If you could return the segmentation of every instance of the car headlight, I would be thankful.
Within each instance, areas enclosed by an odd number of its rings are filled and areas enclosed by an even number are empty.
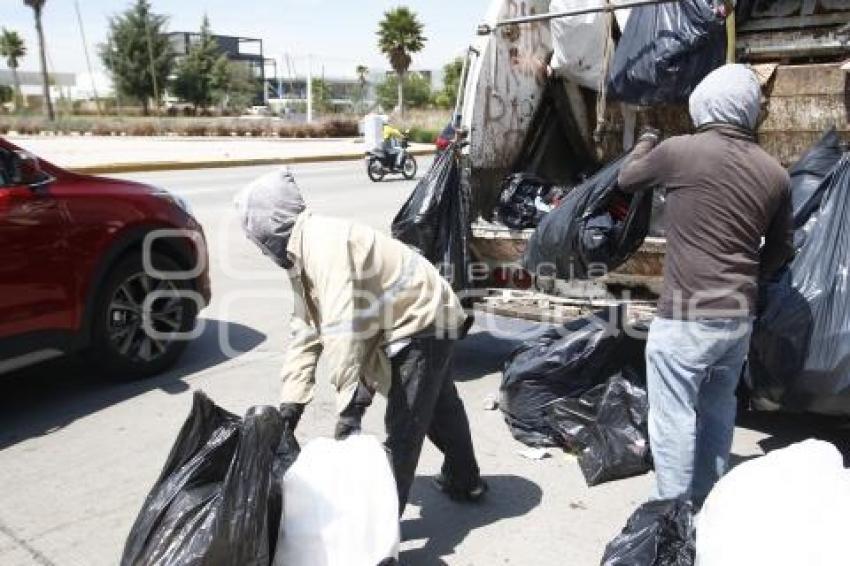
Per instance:
[[[187,214],[194,217],[192,209],[188,201],[183,197],[170,192],[164,189],[159,189],[154,195],[170,202],[180,208]]]

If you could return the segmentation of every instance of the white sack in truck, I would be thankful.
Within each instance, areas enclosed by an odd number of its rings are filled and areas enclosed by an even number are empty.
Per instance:
[[[598,90],[602,78],[604,51],[607,38],[606,19],[604,12],[587,14],[553,19],[551,25],[554,53],[551,61],[551,65],[557,76],[570,80],[582,86]],[[601,6],[605,4],[605,0],[552,0],[550,7],[550,13]],[[615,12],[619,28],[624,30],[629,10],[619,10]]]

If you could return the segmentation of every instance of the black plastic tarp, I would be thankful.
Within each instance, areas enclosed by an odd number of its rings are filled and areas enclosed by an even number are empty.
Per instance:
[[[645,473],[652,468],[652,464],[647,426],[649,407],[644,374],[627,366],[604,384],[595,387],[577,399],[571,398],[560,399],[552,403],[548,410],[548,422],[563,447],[577,454],[579,466],[589,486]]]
[[[771,281],[761,284],[759,310],[754,329],[748,361],[748,381],[754,397],[771,400],[787,409],[830,414],[850,415],[850,283],[848,279],[850,271],[850,154],[845,154],[824,178],[813,194],[798,175],[792,190],[805,190],[805,200],[817,203],[811,211],[803,207],[795,224],[805,227],[806,235],[795,258]],[[798,169],[803,170],[807,167],[804,162]]]
[[[652,190],[630,195],[618,190],[617,179],[625,159],[624,155],[606,166],[595,175],[568,193],[561,201],[558,207],[545,216],[532,236],[522,261],[526,270],[540,276],[556,276],[561,279],[584,279],[602,275],[620,266],[641,246],[649,230],[653,201]]]
[[[284,426],[278,410],[271,407],[253,408],[241,419],[216,406],[202,393],[196,391],[191,412],[180,432],[158,480],[146,499],[128,537],[121,562],[121,566],[234,565],[266,566],[271,563],[282,506],[279,486],[280,478],[275,472],[276,449]]]
[[[607,546],[601,562],[601,566],[694,566],[696,553],[696,536],[693,509],[690,503],[682,499],[652,501],[642,504],[628,520],[622,532],[613,540]]]
[[[514,438],[530,446],[557,446],[562,444],[559,433],[552,428],[548,415],[549,407],[560,398],[579,397],[597,385],[601,384],[628,364],[637,368],[643,368],[644,339],[631,333],[623,331],[623,309],[612,308],[543,332],[537,338],[522,345],[513,352],[505,363],[500,391],[501,397],[500,407]]]
[[[470,262],[470,247],[469,200],[460,181],[460,170],[454,146],[450,146],[447,150],[439,154],[426,174],[418,183],[411,195],[394,218],[391,228],[392,236],[414,248],[438,268],[456,291],[468,288],[468,266]]]
[[[726,38],[724,21],[716,15],[714,3],[709,0],[683,0],[633,8],[616,49],[609,74],[608,95],[613,99],[644,106],[685,102],[702,79],[725,62]]]

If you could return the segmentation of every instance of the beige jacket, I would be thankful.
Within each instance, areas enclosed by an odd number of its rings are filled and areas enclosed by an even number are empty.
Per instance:
[[[331,373],[331,381],[337,391],[337,408],[341,413],[352,398],[359,380],[371,388],[386,394],[391,382],[390,364],[384,348],[389,344],[426,331],[456,339],[467,318],[458,298],[448,283],[429,262],[403,244],[369,228],[345,221],[317,216],[305,211],[298,216],[287,249],[294,262],[292,282],[294,294],[290,341],[282,372],[282,402],[303,404],[312,401],[315,384],[315,371],[320,355],[324,358]]]

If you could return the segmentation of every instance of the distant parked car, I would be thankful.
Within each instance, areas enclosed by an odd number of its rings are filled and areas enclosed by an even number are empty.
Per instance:
[[[438,151],[442,151],[446,149],[455,139],[456,131],[451,121],[442,131],[436,140],[436,147]]]
[[[96,367],[112,378],[127,379],[157,374],[172,365],[185,349],[199,311],[210,302],[207,248],[202,228],[182,199],[162,189],[134,182],[75,174],[33,156],[0,137],[0,373],[68,353],[84,352]]]

